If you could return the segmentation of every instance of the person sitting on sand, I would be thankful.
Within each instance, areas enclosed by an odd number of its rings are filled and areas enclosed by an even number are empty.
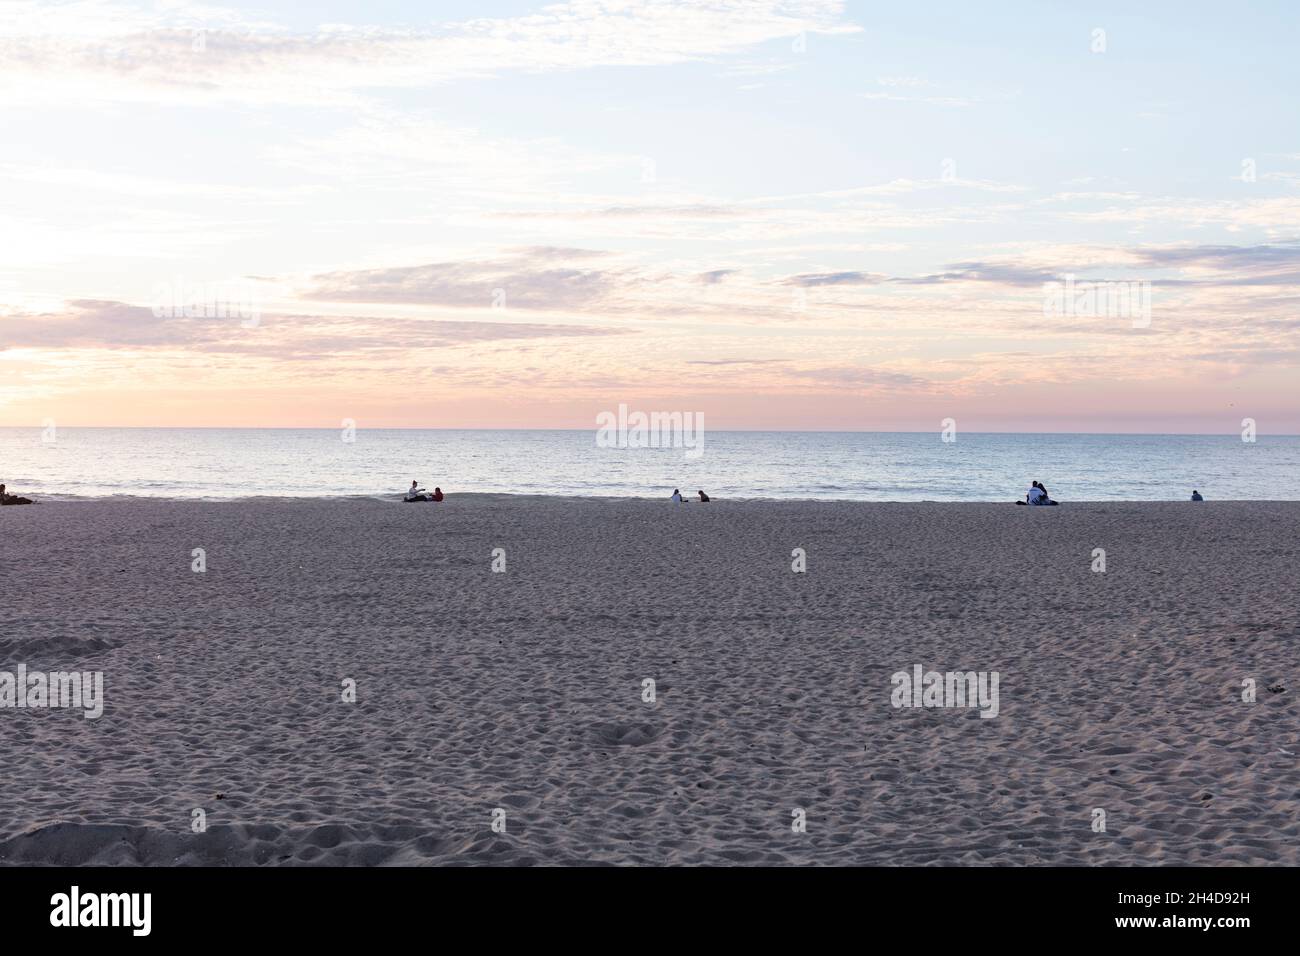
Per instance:
[[[672,492],[671,501],[675,503],[683,503],[684,500],[680,493],[680,490],[675,488],[673,494]]]
[[[6,493],[6,484],[0,484],[0,505],[18,505],[35,503],[28,498]]]
[[[709,496],[702,490],[698,490],[697,493],[699,497],[699,501],[703,503],[707,503],[711,500]]]
[[[431,500],[435,502],[440,502],[444,500],[444,494],[439,487],[435,487]]]
[[[1191,495],[1191,501],[1195,502],[1199,502],[1204,501],[1203,496],[1198,491],[1194,489]]]
[[[418,487],[418,482],[413,480],[410,487],[405,496],[405,501],[411,502],[420,501],[427,501],[429,499],[423,488]]]
[[[1057,505],[1058,502],[1051,500],[1047,493],[1046,488],[1039,482],[1035,480],[1032,484],[1025,501],[1017,501],[1016,504],[1021,505]]]

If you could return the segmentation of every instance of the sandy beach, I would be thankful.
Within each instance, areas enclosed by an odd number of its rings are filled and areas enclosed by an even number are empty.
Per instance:
[[[0,759],[8,770],[0,813],[0,862],[68,864],[720,864],[903,865],[1300,864],[1300,711],[1296,705],[1300,502],[1080,503],[1041,509],[999,504],[905,504],[557,499],[452,494],[438,506],[367,500],[188,502],[132,498],[0,509],[0,556],[7,581],[0,619],[0,670],[103,672],[103,715],[90,720],[77,708],[0,708]],[[969,707],[895,707],[891,674],[933,670],[999,674],[997,716]],[[791,571],[796,548],[806,552],[806,574]]]

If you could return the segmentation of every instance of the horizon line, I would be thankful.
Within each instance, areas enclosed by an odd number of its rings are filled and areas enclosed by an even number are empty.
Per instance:
[[[184,431],[196,430],[285,431],[338,431],[340,426],[164,425],[71,425],[57,424],[56,429],[113,430],[161,430]],[[1127,436],[1140,437],[1220,437],[1239,436],[1239,430],[1170,432],[1121,431],[1117,432],[1091,431],[1004,431],[962,430],[958,434],[979,435],[1021,435],[1025,436],[1068,435],[1107,437]],[[586,427],[441,427],[419,426],[354,426],[358,431],[500,432],[576,432],[599,431],[599,426]],[[904,429],[840,429],[818,428],[796,429],[719,428],[708,430],[717,433],[792,434],[882,434],[917,435],[942,434],[943,429],[926,430]],[[0,430],[44,430],[45,425],[0,425]],[[1300,437],[1300,433],[1284,432],[1266,432],[1256,430],[1256,436],[1285,437]]]

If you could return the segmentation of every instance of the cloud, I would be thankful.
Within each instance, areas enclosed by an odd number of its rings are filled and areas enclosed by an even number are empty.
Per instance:
[[[1031,287],[1062,280],[1068,275],[1074,275],[1077,281],[1132,281],[1134,277],[1118,280],[1100,279],[1084,275],[1090,264],[1100,261],[1132,271],[1146,269],[1145,278],[1157,285],[1168,287],[1190,286],[1213,287],[1287,285],[1300,283],[1300,244],[1289,243],[1257,246],[1205,245],[1136,247],[1119,250],[1076,250],[1075,254],[1085,258],[1080,261],[1065,260],[1051,266],[1020,260],[958,262],[948,265],[944,272],[912,277],[898,277],[887,280],[899,284],[922,285],[952,282],[983,282],[1010,286]],[[1176,269],[1196,274],[1189,277],[1156,276],[1154,271]]]
[[[566,264],[569,260],[591,258],[596,252],[532,246],[504,259],[441,262],[422,265],[324,273],[313,277],[301,298],[317,301],[365,303],[400,303],[455,307],[500,307],[546,310],[591,308],[631,279],[627,271],[584,268]]]
[[[795,64],[787,59],[782,61],[749,62],[732,65],[721,71],[719,75],[726,77],[750,77],[774,75],[791,71],[795,68]]]
[[[874,101],[907,102],[913,102],[931,105],[954,107],[967,107],[978,101],[971,98],[959,97],[912,95],[881,92],[868,92],[859,94],[862,98]]]
[[[537,246],[516,247],[506,251],[527,260],[538,261],[588,259],[609,256],[609,252],[605,250],[597,250],[573,247]]]
[[[1300,217],[1300,197],[1286,196],[1248,199],[1143,198],[1133,195],[1120,204],[1097,210],[1074,210],[1060,213],[1065,220],[1078,223],[1122,225],[1131,227],[1154,223],[1167,223],[1183,230],[1205,226],[1222,226],[1230,229],[1249,228],[1280,230],[1293,234]]]
[[[1010,263],[1002,263],[973,261],[950,264],[945,272],[914,277],[897,277],[888,281],[904,284],[923,285],[951,282],[985,282],[1016,286],[1039,286],[1045,282],[1058,280],[1060,276],[1053,271]]]
[[[23,348],[60,349],[122,349],[181,350],[209,354],[252,354],[280,360],[316,359],[327,356],[348,358],[376,351],[404,351],[462,346],[502,341],[624,335],[628,330],[559,324],[277,314],[260,316],[256,327],[245,327],[239,318],[155,316],[152,308],[113,301],[73,300],[60,312],[38,314],[20,313],[0,314],[0,350]]]
[[[442,23],[427,29],[330,24],[303,32],[217,8],[185,3],[151,6],[134,3],[82,2],[54,8],[26,0],[11,0],[0,6],[0,74],[11,93],[41,94],[40,77],[58,73],[59,83],[44,92],[64,97],[75,89],[95,99],[149,95],[194,100],[231,99],[260,102],[317,103],[346,100],[346,94],[369,89],[425,87],[439,82],[516,72],[535,73],[612,66],[656,66],[711,59],[749,50],[768,41],[810,33],[833,35],[858,32],[860,28],[843,20],[840,0],[587,0],[552,4],[530,14]]]
[[[672,220],[683,219],[705,219],[736,218],[752,214],[747,210],[736,206],[719,204],[686,204],[678,205],[646,204],[611,206],[594,209],[562,209],[509,211],[493,214],[502,218],[543,218],[548,219],[557,218],[578,220],[663,218]]]
[[[807,369],[789,370],[784,374],[820,385],[858,389],[872,389],[881,387],[900,388],[916,388],[930,384],[926,379],[906,373],[863,367],[820,367]]]
[[[1132,252],[1144,262],[1154,266],[1169,267],[1200,267],[1222,270],[1270,271],[1277,269],[1295,269],[1300,266],[1300,242],[1247,246],[1219,245],[1194,245],[1138,248]]]
[[[909,75],[877,76],[877,84],[890,88],[928,88],[935,87],[934,83],[922,77]]]
[[[676,268],[649,269],[608,252],[543,246],[510,249],[494,257],[356,270],[343,270],[313,275],[300,283],[300,299],[310,302],[417,305],[437,308],[486,310],[492,307],[652,320],[704,316],[731,321],[771,317],[774,303],[772,292],[761,283],[746,281],[738,268],[691,271],[688,263],[673,263]],[[786,315],[789,303],[782,299],[774,304]]]
[[[808,288],[813,287],[847,285],[876,285],[887,280],[888,276],[858,271],[841,271],[843,272],[803,274],[792,276],[782,280],[781,284]]]
[[[1225,345],[1213,352],[1193,353],[1188,356],[1190,360],[1213,364],[1226,364],[1240,366],[1278,365],[1286,367],[1300,366],[1300,347],[1282,348]]]

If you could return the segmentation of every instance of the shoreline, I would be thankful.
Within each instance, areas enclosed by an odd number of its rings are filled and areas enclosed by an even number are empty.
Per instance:
[[[204,497],[116,494],[100,496],[63,495],[53,496],[29,492],[34,504],[87,504],[117,502],[149,502],[218,504],[227,503],[358,502],[403,503],[401,494],[305,495],[252,495],[233,497]],[[783,502],[820,505],[1016,505],[1015,499],[924,499],[920,500],[805,497],[790,496],[772,497],[723,497],[710,492],[712,500],[704,504],[774,504]],[[628,495],[523,493],[513,492],[448,492],[444,504],[456,501],[578,501],[670,503],[668,495],[653,497]],[[1059,501],[1060,507],[1075,506],[1166,504],[1300,504],[1300,499],[1280,498],[1212,498],[1195,503],[1186,498],[1108,498]],[[685,504],[702,504],[692,496]]]

